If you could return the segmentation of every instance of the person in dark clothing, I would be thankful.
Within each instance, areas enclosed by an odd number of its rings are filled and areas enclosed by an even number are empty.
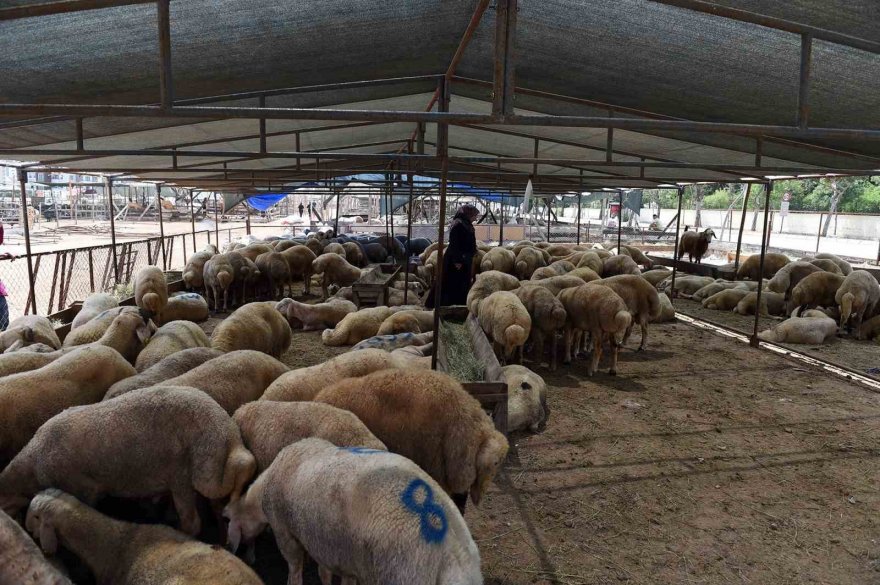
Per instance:
[[[304,207],[302,203],[301,202],[298,206],[299,216],[301,218],[303,217],[304,209]]]
[[[458,209],[450,225],[449,244],[443,255],[443,266],[441,300],[440,306],[459,305],[465,305],[467,296],[472,283],[472,262],[477,250],[475,233],[473,222],[479,214],[477,208],[466,203]]]

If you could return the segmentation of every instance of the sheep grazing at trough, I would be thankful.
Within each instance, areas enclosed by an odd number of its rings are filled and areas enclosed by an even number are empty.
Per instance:
[[[205,263],[203,271],[203,276],[206,295],[206,300],[210,303],[213,299],[213,308],[215,312],[220,310],[219,298],[222,292],[224,312],[229,306],[229,292],[235,279],[235,271],[230,258],[230,254],[220,254],[212,257]]]
[[[516,294],[508,291],[498,291],[488,296],[480,303],[478,318],[481,327],[493,344],[496,353],[503,363],[515,357],[521,363],[523,347],[531,332],[532,322],[527,310]]]
[[[621,254],[609,257],[603,261],[603,268],[602,273],[604,277],[619,275],[640,275],[641,271],[639,267],[636,263],[630,256]]]
[[[637,264],[642,266],[647,269],[651,269],[655,263],[649,258],[639,249],[633,246],[621,245],[618,249],[618,254],[630,256]]]
[[[152,336],[144,349],[139,353],[135,362],[135,367],[138,372],[142,372],[167,357],[177,352],[187,349],[201,347],[210,347],[210,341],[202,329],[197,325],[189,321],[172,321],[159,328]]]
[[[387,317],[381,324],[376,335],[391,335],[401,333],[420,333],[433,331],[434,321],[434,314],[433,310],[407,310],[395,312]]]
[[[546,288],[556,295],[562,290],[566,288],[575,288],[584,284],[584,279],[568,274],[535,281],[529,281],[523,286],[540,286]]]
[[[298,277],[303,280],[304,294],[310,294],[311,277],[313,273],[312,265],[317,257],[315,253],[305,245],[296,245],[282,251],[281,253],[287,262],[290,270],[291,280]]]
[[[611,288],[625,303],[632,317],[632,321],[622,340],[622,345],[628,341],[633,326],[636,322],[640,325],[641,335],[641,341],[637,351],[645,350],[647,344],[648,324],[654,318],[658,317],[661,309],[659,296],[657,290],[646,281],[639,276],[629,275],[619,275],[606,278],[595,283]]]
[[[36,315],[26,315],[15,319],[9,325],[6,331],[0,332],[0,353],[37,344],[43,344],[56,350],[63,346],[48,318]]]
[[[256,258],[255,263],[260,272],[262,281],[265,285],[268,298],[272,299],[285,296],[285,287],[288,294],[292,294],[292,286],[291,282],[292,278],[289,265],[284,256],[280,253],[274,251],[261,254]]]
[[[753,254],[747,258],[740,266],[736,274],[736,280],[749,280],[756,281],[760,280],[761,271],[760,266],[760,254]],[[767,252],[764,260],[763,279],[771,279],[778,271],[791,262],[787,255],[782,254]]]
[[[387,369],[361,377],[343,380],[321,390],[313,400],[353,412],[389,450],[409,458],[423,469],[449,493],[455,494],[461,505],[468,492],[474,504],[478,504],[506,456],[508,444],[504,435],[497,431],[477,400],[468,394],[455,379],[443,373],[431,370]]]
[[[845,277],[840,287],[835,294],[835,302],[840,311],[840,325],[841,331],[851,323],[857,339],[861,339],[860,327],[865,314],[869,317],[873,316],[880,300],[880,285],[877,280],[871,273],[864,270],[854,270]]]
[[[499,247],[491,249],[483,258],[480,265],[481,272],[497,271],[509,274],[513,272],[516,261],[516,257],[513,252],[505,248]]]
[[[347,258],[346,250],[343,245],[334,242],[326,244],[323,250],[322,249],[322,254],[331,254],[329,253],[337,254],[343,257],[343,258]]]
[[[785,265],[773,276],[767,284],[767,290],[781,294],[787,299],[790,297],[792,289],[804,278],[810,274],[821,271],[823,269],[809,262],[797,261]]]
[[[152,366],[137,374],[119,381],[112,385],[105,395],[104,400],[136,389],[150,387],[190,371],[202,364],[216,357],[223,356],[223,352],[207,347],[198,347],[179,351],[168,356]]]
[[[3,463],[13,458],[31,439],[38,428],[48,420],[69,407],[98,402],[113,384],[136,373],[133,367],[116,351],[107,347],[93,346],[75,350],[36,370],[18,373],[4,378],[0,390],[0,470]]]
[[[349,241],[341,244],[345,252],[345,257],[348,262],[355,267],[363,268],[367,265],[365,253],[361,245],[356,242]]]
[[[3,354],[0,354],[0,378],[14,374],[34,370],[40,368],[56,360],[64,354],[62,352],[40,353],[22,351]]]
[[[565,274],[570,272],[576,268],[575,264],[565,259],[560,259],[553,262],[547,267],[553,270],[556,274],[560,275]]]
[[[139,309],[131,306],[121,306],[105,310],[83,324],[75,330],[71,330],[66,336],[61,347],[71,347],[91,343],[96,341],[102,337],[113,321],[119,315],[126,312],[138,313]]]
[[[173,321],[180,321],[201,322],[208,318],[210,311],[208,304],[204,297],[196,293],[186,292],[174,293],[169,299],[161,316],[157,321],[157,324],[163,325]]]
[[[664,267],[657,267],[641,273],[642,277],[656,287],[662,281],[671,276],[671,271]]]
[[[136,305],[143,310],[148,311],[150,317],[159,317],[166,306],[168,297],[167,280],[163,271],[159,268],[155,266],[147,266],[140,270],[135,277],[134,282],[134,296]]]
[[[257,287],[260,280],[261,274],[254,261],[238,252],[232,252],[228,254],[228,259],[233,269],[234,278],[230,290],[232,294],[232,304],[244,304],[247,299],[247,291],[249,287],[252,292],[252,298],[256,299],[257,293]]]
[[[216,254],[208,251],[200,251],[190,256],[185,266],[182,274],[182,278],[185,288],[190,291],[201,290],[204,286],[204,264]]]
[[[47,421],[0,475],[0,506],[12,515],[42,488],[57,487],[93,505],[104,494],[132,498],[159,496],[170,492],[184,532],[193,536],[200,532],[201,522],[195,506],[197,492],[209,499],[238,498],[243,488],[254,475],[256,464],[254,457],[244,447],[236,424],[218,404],[203,392],[190,388],[159,386],[127,393],[112,400],[66,410]]]
[[[819,253],[814,256],[814,260],[830,260],[838,267],[841,273],[845,276],[849,275],[852,271],[851,264],[836,255],[828,253]],[[822,268],[826,270],[828,268]]]
[[[326,404],[310,402],[283,402],[263,400],[246,404],[235,411],[233,418],[239,427],[244,444],[255,457],[257,464],[257,473],[261,473],[271,465],[278,453],[288,445],[307,438],[320,438],[340,447],[358,447],[374,450],[386,450],[386,448],[353,413]]]
[[[766,315],[781,316],[785,315],[785,300],[782,294],[769,291],[762,291],[761,298],[761,304],[760,315]],[[741,299],[732,311],[742,315],[754,315],[757,303],[757,292],[747,292],[747,294]]]
[[[533,360],[540,365],[543,358],[545,343],[549,339],[551,351],[550,370],[555,371],[557,367],[557,334],[563,330],[567,317],[566,312],[562,304],[550,290],[544,287],[536,286],[523,286],[513,292],[526,309],[531,319],[531,332],[529,337],[533,347]]]
[[[838,264],[833,261],[829,259],[817,259],[813,258],[806,261],[814,266],[822,270],[833,273],[842,275],[844,274]]]
[[[544,380],[533,371],[520,365],[512,365],[501,368],[501,380],[506,383],[508,392],[508,411],[507,432],[527,429],[533,432],[538,432],[546,422],[549,417],[549,409],[546,402],[547,389]]]
[[[352,347],[350,351],[357,351],[365,349],[380,349],[388,352],[407,347],[413,346],[421,348],[433,343],[433,331],[429,331],[424,333],[412,333],[408,332],[390,335],[378,335],[364,340]],[[420,350],[418,357],[424,357]]]
[[[707,229],[701,232],[689,231],[687,225],[685,231],[682,235],[679,241],[677,259],[680,260],[687,254],[690,262],[700,263],[707,251],[708,247],[715,235],[713,229]]]
[[[253,243],[236,251],[254,263],[257,257],[263,253],[272,252],[273,248],[269,245],[264,243]]]
[[[591,269],[601,277],[604,267],[604,260],[596,253],[592,251],[584,253],[576,265],[576,268],[586,267]]]
[[[357,311],[357,307],[353,302],[343,299],[331,298],[326,302],[314,304],[302,303],[286,297],[276,304],[276,308],[287,320],[292,329],[300,328],[305,331],[318,329],[333,328],[347,315]]]
[[[379,307],[366,308],[347,315],[332,329],[325,329],[322,333],[322,342],[326,345],[330,346],[353,345],[367,338],[377,335],[382,324],[391,314],[391,309],[386,306],[377,306]]]
[[[241,405],[259,399],[267,388],[281,375],[288,372],[289,368],[274,358],[258,351],[248,350],[240,350],[227,353],[219,360],[211,360],[175,377],[162,381],[163,386],[187,387],[201,390],[217,402],[231,416]],[[116,398],[123,393],[108,392],[104,399]],[[146,387],[141,385],[138,389]]]
[[[169,527],[155,524],[135,524],[114,519],[102,514],[70,495],[54,488],[39,493],[31,503],[27,515],[26,526],[39,538],[41,547],[49,553],[54,553],[59,544],[83,561],[93,574],[97,585],[170,585],[174,584],[249,585],[262,585],[260,578],[243,562],[224,549],[197,541]]]
[[[341,287],[350,286],[356,282],[362,275],[362,270],[348,263],[345,258],[337,254],[327,254],[320,256],[313,261],[312,266],[313,274],[321,274],[322,299],[327,299],[329,295],[327,290],[329,285],[333,284]]]
[[[275,309],[276,301],[249,303],[239,308],[218,324],[211,335],[211,347],[224,352],[247,349],[263,352],[276,358],[280,358],[290,345],[292,337],[292,331],[285,317]]]
[[[341,354],[322,363],[309,367],[296,369],[282,375],[267,388],[260,400],[283,401],[310,401],[325,387],[345,378],[360,377],[381,370],[391,368],[406,368],[410,363],[403,358],[381,349],[370,348]]]
[[[674,321],[676,313],[670,298],[666,293],[659,293],[660,311],[659,315],[650,319],[650,323],[661,323]]]
[[[105,311],[119,306],[119,302],[115,296],[105,293],[92,293],[84,301],[81,308],[72,321],[70,330],[72,331],[78,328]]]
[[[0,510],[0,584],[7,585],[72,585],[71,581],[46,559],[34,541],[17,522]]]
[[[514,276],[498,271],[488,271],[477,275],[474,283],[470,289],[466,300],[467,306],[470,312],[475,315],[479,315],[479,306],[483,299],[495,292],[514,290],[520,286],[520,281]]]
[[[597,273],[590,268],[584,266],[584,267],[575,268],[575,269],[567,273],[567,276],[573,276],[579,278],[585,282],[585,283],[590,282],[597,280],[601,278]]]
[[[633,318],[622,298],[609,287],[596,283],[592,283],[561,291],[558,296],[568,315],[564,336],[565,340],[564,363],[570,363],[573,357],[573,350],[577,347],[576,334],[589,333],[593,344],[592,356],[587,370],[588,376],[592,376],[597,370],[601,358],[603,342],[607,341],[611,347],[612,364],[609,370],[609,375],[616,375],[618,351],[621,340],[631,325]]]
[[[323,583],[331,584],[333,572],[342,575],[344,582],[374,585],[425,583],[440,585],[476,585],[482,583],[479,552],[461,515],[439,485],[415,464],[403,457],[382,451],[359,448],[340,448],[322,439],[314,438],[301,441],[283,449],[269,468],[259,476],[242,499],[226,508],[224,515],[229,519],[228,540],[234,550],[240,542],[251,542],[267,525],[271,527],[289,568],[289,583],[301,583],[306,553],[315,560]],[[326,506],[327,493],[337,494],[338,505]]]
[[[517,276],[520,280],[529,280],[534,272],[538,269],[547,266],[549,254],[543,253],[539,249],[531,247],[526,247],[521,249],[517,255],[514,269]]]
[[[712,310],[730,311],[736,307],[737,304],[750,292],[744,289],[731,288],[722,290],[704,299],[701,304],[705,308]]]
[[[837,306],[836,293],[843,283],[845,277],[841,275],[823,271],[810,274],[801,280],[793,289],[786,308],[788,314],[792,314],[797,308],[801,313],[805,308],[826,307]]]
[[[759,332],[757,336],[760,340],[779,343],[808,344],[815,345],[822,344],[835,337],[838,329],[837,322],[829,317],[823,315],[821,316],[793,317],[788,319],[771,329]]]

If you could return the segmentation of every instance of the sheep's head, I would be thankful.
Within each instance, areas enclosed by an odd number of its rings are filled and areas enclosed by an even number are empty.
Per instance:
[[[505,458],[509,447],[507,440],[501,433],[492,429],[484,439],[477,453],[475,464],[476,478],[470,489],[470,496],[474,505],[478,505],[492,480],[493,480]]]
[[[714,231],[711,229],[705,229],[703,233],[705,237],[707,242],[711,242],[715,235]]]
[[[227,532],[227,540],[229,548],[234,554],[242,543],[249,544],[253,542],[260,533],[264,530],[268,523],[261,508],[260,498],[251,498],[245,497],[227,505],[223,512],[223,517],[228,521]]]
[[[57,537],[54,524],[54,519],[60,508],[77,502],[75,498],[57,489],[48,489],[35,496],[31,502],[27,512],[25,526],[30,533],[36,536],[39,541],[42,550],[47,554],[54,554],[58,547]]]

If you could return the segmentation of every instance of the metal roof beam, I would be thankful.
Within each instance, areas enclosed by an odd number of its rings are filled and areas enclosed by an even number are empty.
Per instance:
[[[0,9],[0,20],[10,20],[33,17],[84,11],[131,5],[155,3],[155,0],[61,0],[59,1],[25,5]]]

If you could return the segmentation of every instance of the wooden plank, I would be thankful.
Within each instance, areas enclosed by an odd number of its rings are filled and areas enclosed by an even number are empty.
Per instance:
[[[671,268],[677,266],[678,271],[703,276],[709,276],[713,278],[720,278],[719,267],[715,265],[699,263],[689,262],[681,260],[676,261],[672,258],[648,255],[648,258],[653,261],[655,265],[667,266]]]

